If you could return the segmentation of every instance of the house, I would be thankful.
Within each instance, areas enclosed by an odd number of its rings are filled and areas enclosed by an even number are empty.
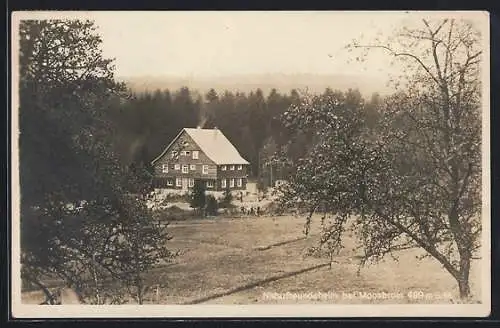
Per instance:
[[[186,190],[194,187],[195,180],[202,180],[205,184],[207,191],[222,191],[227,189],[234,190],[246,190],[249,162],[242,157],[237,150],[219,129],[183,128],[159,156],[151,162],[154,169],[154,180],[155,188],[163,189]]]

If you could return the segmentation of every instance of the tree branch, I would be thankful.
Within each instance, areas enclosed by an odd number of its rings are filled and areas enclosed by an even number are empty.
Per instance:
[[[378,45],[356,45],[353,47],[360,48],[376,48],[383,49],[389,52],[395,57],[409,57],[415,60],[429,75],[439,86],[440,83],[439,81],[430,70],[422,61],[422,60],[415,55],[410,53],[404,52],[397,52],[390,48],[386,46]]]

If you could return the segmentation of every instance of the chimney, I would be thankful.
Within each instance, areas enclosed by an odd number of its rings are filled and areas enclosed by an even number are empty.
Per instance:
[[[213,131],[214,131],[213,136],[214,134],[214,139],[216,139],[218,130],[216,126],[214,126]]]

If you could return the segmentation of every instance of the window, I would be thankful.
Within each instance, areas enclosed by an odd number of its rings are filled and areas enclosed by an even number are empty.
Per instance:
[[[235,168],[234,164],[233,166],[232,164],[230,167],[230,170],[234,170]]]
[[[221,179],[221,186],[222,188],[226,188],[226,179]]]
[[[208,165],[203,165],[202,168],[202,174],[208,174]]]
[[[189,187],[194,187],[194,179],[190,178],[189,181]]]
[[[207,188],[213,188],[214,186],[214,184],[212,180],[208,180],[206,184]]]
[[[193,159],[199,159],[199,151],[193,151],[192,156]]]
[[[230,181],[230,185],[229,183],[230,188],[233,188],[234,186],[234,181],[235,183],[234,178],[231,178]]]
[[[222,171],[226,171],[226,165],[222,165],[221,168]]]
[[[169,179],[167,181],[167,186],[173,186],[173,181]]]
[[[176,178],[176,186],[178,187],[182,187],[182,182],[181,178]]]
[[[181,151],[181,155],[185,156],[189,156],[190,155],[190,151]]]
[[[238,187],[242,187],[242,178],[238,178],[237,181],[237,185]]]
[[[176,169],[174,170],[180,170],[180,164],[175,164],[174,168]]]
[[[237,170],[242,170],[242,165],[238,165],[237,168]]]
[[[192,164],[190,166],[190,170],[194,171],[195,169],[196,171],[196,165]]]
[[[188,173],[188,165],[182,165],[182,173]]]
[[[172,150],[171,157],[174,158],[177,156],[178,152],[174,150],[173,152]]]
[[[168,173],[168,164],[163,164],[162,167],[162,173]]]

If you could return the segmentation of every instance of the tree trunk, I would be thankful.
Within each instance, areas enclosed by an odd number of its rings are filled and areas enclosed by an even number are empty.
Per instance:
[[[471,255],[469,250],[463,249],[460,253],[460,272],[459,279],[457,279],[459,285],[460,299],[466,299],[470,297],[470,292],[469,277],[470,269]]]
[[[460,298],[462,299],[466,299],[470,297],[470,288],[468,279],[460,278],[458,279],[457,279],[459,287]]]
[[[136,280],[137,296],[137,300],[139,305],[143,305],[143,290],[142,279],[139,277],[137,277]]]

